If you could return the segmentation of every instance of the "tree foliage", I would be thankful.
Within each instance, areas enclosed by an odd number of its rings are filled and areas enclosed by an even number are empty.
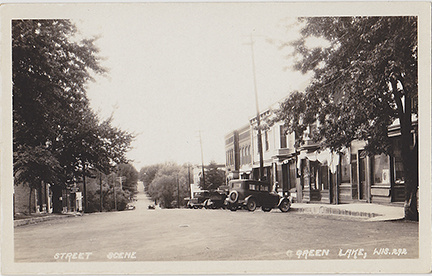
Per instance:
[[[219,168],[215,161],[211,161],[207,168],[205,172],[205,181],[202,181],[202,176],[200,179],[199,187],[203,190],[215,190],[225,183],[226,179],[224,170],[219,169]]]
[[[107,173],[117,164],[126,161],[125,153],[129,150],[133,135],[112,126],[112,117],[100,123],[98,116],[91,110],[86,93],[86,83],[92,80],[92,74],[102,74],[106,71],[99,64],[98,50],[94,44],[94,39],[86,39],[79,41],[73,39],[77,30],[69,20],[12,20],[13,120],[13,140],[15,184],[26,183],[31,187],[36,187],[43,181],[53,184],[54,190],[59,191],[66,185],[76,183],[86,175],[88,169],[97,169]]]
[[[128,189],[123,186],[121,188],[117,175],[113,173],[107,175],[100,173],[96,178],[87,178],[87,192],[88,208],[87,212],[111,211],[120,211],[125,210],[127,205],[130,201],[134,194]],[[101,207],[101,191],[102,193],[102,210]],[[101,189],[101,181],[102,183],[102,192]],[[117,205],[117,210],[115,208]]]
[[[295,50],[294,55],[297,61],[293,67],[304,73],[313,72],[313,80],[304,92],[294,92],[282,103],[277,118],[283,120],[289,131],[296,133],[299,146],[304,142],[303,132],[308,129],[308,136],[323,147],[336,151],[349,146],[353,140],[367,141],[365,149],[369,154],[392,153],[392,147],[388,135],[388,127],[398,119],[401,127],[402,141],[402,157],[404,161],[406,196],[406,214],[415,218],[417,214],[416,205],[416,194],[418,182],[416,178],[417,170],[413,161],[417,156],[416,142],[412,139],[412,115],[417,113],[418,80],[417,51],[417,17],[316,17],[312,18],[301,18],[300,22],[305,24],[301,32],[301,38],[291,43]],[[318,39],[325,43],[311,45],[311,38]],[[317,127],[310,128],[311,124]]]
[[[119,176],[124,178],[123,182],[122,183],[122,189],[130,193],[133,197],[137,192],[138,171],[137,171],[133,165],[121,163],[117,166],[118,170],[118,174]]]
[[[184,206],[184,198],[189,195],[189,178],[187,165],[180,166],[174,163],[167,163],[165,164],[160,164],[143,167],[140,171],[140,178],[148,188],[146,190],[151,199],[157,203],[163,208],[171,208],[179,206]]]
[[[155,164],[153,165],[152,165],[144,167],[141,168],[139,174],[139,180],[143,182],[145,191],[148,191],[149,186],[156,176],[156,175],[159,170],[163,165],[161,164]]]

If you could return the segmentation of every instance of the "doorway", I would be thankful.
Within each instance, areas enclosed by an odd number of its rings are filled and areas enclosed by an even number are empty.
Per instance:
[[[367,169],[366,171],[367,163],[367,157],[364,151],[360,151],[359,154],[359,189],[358,193],[360,201],[361,200],[366,200],[367,198],[367,183],[366,179]]]

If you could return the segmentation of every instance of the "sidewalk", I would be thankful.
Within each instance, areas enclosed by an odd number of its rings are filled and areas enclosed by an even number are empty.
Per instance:
[[[293,211],[296,211],[309,214],[324,215],[349,216],[355,219],[360,219],[368,221],[383,221],[403,219],[404,217],[404,210],[403,206],[396,206],[382,205],[370,203],[363,203],[341,204],[337,205],[308,203],[293,203],[291,207]]]
[[[14,227],[23,226],[23,225],[34,224],[41,222],[66,218],[71,217],[82,216],[82,214],[80,213],[66,213],[64,214],[48,214],[41,216],[27,218],[19,219],[15,219],[14,222]]]

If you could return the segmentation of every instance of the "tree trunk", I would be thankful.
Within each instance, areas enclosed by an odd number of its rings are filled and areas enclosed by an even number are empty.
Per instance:
[[[402,78],[397,79],[393,78],[391,82],[393,93],[397,107],[399,122],[400,120],[401,140],[401,156],[404,169],[404,188],[405,200],[404,205],[405,219],[418,221],[419,215],[417,205],[418,174],[418,145],[417,141],[414,141],[413,136],[411,132],[412,128],[412,106],[410,94],[406,87],[403,85],[404,81]],[[403,93],[397,88],[398,80],[404,88]]]
[[[99,172],[100,192],[100,212],[103,212],[103,199],[102,184],[102,174],[103,173]]]
[[[405,215],[405,219],[410,220],[418,221],[419,217],[417,206],[418,174],[418,147],[416,146],[410,151],[410,145],[403,138],[402,149],[402,156],[404,169],[405,181],[405,201],[404,205]]]
[[[28,210],[29,216],[31,213],[31,201],[33,189],[30,185],[29,189],[30,187],[29,197],[29,201]]]
[[[414,143],[411,131],[412,127],[411,112],[411,99],[405,91],[405,112],[399,116],[401,129],[401,137],[402,141],[401,146],[401,154],[404,170],[405,204],[404,202],[405,220],[411,220],[418,221],[419,215],[417,205],[418,174],[418,150],[417,141]]]
[[[86,180],[86,166],[84,163],[83,170],[83,201],[83,213],[86,213],[88,211],[87,206],[87,197]]]
[[[36,198],[37,196],[37,201],[36,201],[37,203],[35,207],[36,207],[36,212],[37,210],[39,214],[40,213],[42,212],[42,183],[41,180],[38,184],[36,189],[37,193]],[[38,208],[39,206],[39,210]]]
[[[62,189],[56,185],[55,184],[52,188],[53,196],[52,194],[53,209],[53,213],[61,213],[62,211],[62,202],[60,199],[60,198],[62,195]]]

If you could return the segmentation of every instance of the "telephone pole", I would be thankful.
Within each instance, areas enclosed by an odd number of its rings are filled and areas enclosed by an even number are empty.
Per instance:
[[[189,195],[191,193],[189,192],[191,187],[190,188],[191,184],[190,171],[190,163],[188,163],[188,188],[187,190]]]
[[[257,132],[258,130],[257,137],[257,143],[259,155],[259,161],[260,165],[259,170],[259,180],[261,180],[263,176],[264,167],[263,164],[263,156],[262,141],[261,128],[260,119],[260,115],[258,101],[258,94],[257,90],[256,73],[255,65],[254,52],[254,46],[253,48],[254,43],[252,34],[250,35],[251,43],[252,64],[253,74],[254,86],[256,102],[256,110],[257,114],[256,118],[257,122]]]
[[[201,135],[201,131],[199,131],[200,143],[201,151],[202,167],[202,176],[203,182],[201,186],[204,187],[205,187],[205,175],[204,166],[203,151],[202,140]]]

